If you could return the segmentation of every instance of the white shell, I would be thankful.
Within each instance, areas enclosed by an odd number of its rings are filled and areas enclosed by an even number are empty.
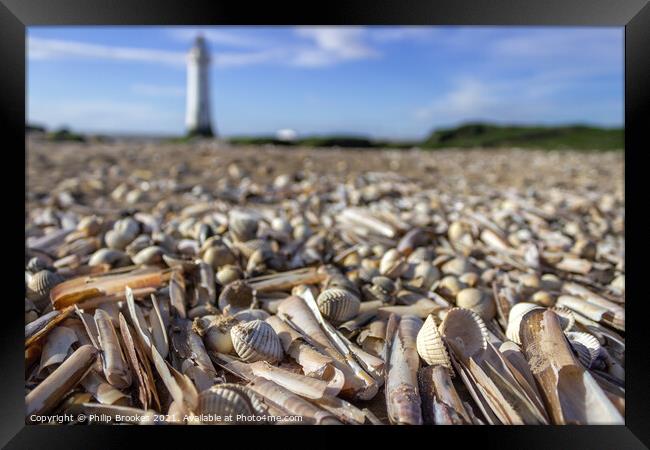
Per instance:
[[[240,358],[247,362],[254,362],[263,360],[272,364],[276,364],[283,359],[284,354],[279,337],[268,323],[258,319],[248,322],[238,324],[231,328],[231,337],[234,349]]]
[[[475,288],[466,288],[457,293],[456,300],[456,306],[469,309],[480,315],[483,320],[490,320],[496,316],[496,306],[493,298],[480,290]]]
[[[360,307],[360,300],[348,290],[337,288],[328,288],[321,292],[317,299],[317,305],[322,314],[330,321],[336,323],[344,322],[353,318],[358,314]]]
[[[580,362],[587,368],[593,368],[597,366],[597,362],[602,359],[603,351],[602,347],[596,337],[586,332],[572,332],[570,331],[565,333],[573,349],[577,355]]]
[[[563,331],[567,332],[572,330],[574,326],[576,321],[574,313],[570,309],[563,307],[556,306],[548,309],[552,310],[557,315],[560,322],[561,328],[562,326]]]
[[[215,419],[211,421],[203,421],[203,423],[216,424],[221,423],[225,420],[223,416],[230,416],[233,420],[225,423],[237,423],[236,419],[238,415],[249,416],[254,415],[254,408],[250,399],[240,386],[229,384],[220,384],[204,391],[199,395],[198,414],[207,416],[212,415]],[[221,416],[221,420],[216,419]]]
[[[433,366],[438,365],[442,365],[452,371],[451,362],[442,338],[439,332],[434,319],[432,315],[429,315],[418,333],[416,341],[416,347],[419,355],[426,363]]]
[[[538,309],[544,309],[535,303],[521,302],[513,305],[509,312],[508,325],[506,329],[506,337],[521,346],[521,340],[519,334],[520,326],[522,317],[531,310]]]
[[[380,262],[379,269],[380,273],[385,276],[391,278],[397,278],[401,276],[407,268],[406,262],[403,256],[395,249],[389,249],[383,256]]]
[[[455,354],[465,358],[467,358],[487,348],[488,336],[488,332],[485,324],[478,314],[468,309],[455,307],[449,310],[440,326],[440,333],[445,339],[448,345],[453,349]]]

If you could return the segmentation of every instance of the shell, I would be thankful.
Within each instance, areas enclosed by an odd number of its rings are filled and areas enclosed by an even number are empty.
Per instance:
[[[551,308],[548,308],[557,314],[563,331],[567,332],[572,330],[574,326],[576,321],[574,313],[570,309],[563,307],[555,306]]]
[[[438,285],[438,289],[440,289],[441,294],[446,295],[450,297],[456,297],[462,288],[462,286],[457,277],[452,275],[448,275],[441,279]]]
[[[462,283],[470,287],[475,287],[478,283],[480,278],[476,273],[472,272],[467,272],[459,277],[458,280]]]
[[[243,278],[243,272],[238,266],[232,265],[227,265],[220,268],[216,275],[216,280],[222,285],[226,285],[233,282]]]
[[[254,291],[249,284],[242,280],[237,280],[225,286],[219,296],[218,305],[221,310],[225,312],[227,307],[231,314],[243,309],[247,309],[253,307],[255,303]]]
[[[455,307],[449,310],[446,315],[440,326],[440,333],[444,338],[447,344],[451,347],[455,354],[463,358],[467,358],[487,348],[488,336],[488,332],[485,324],[478,314],[468,309]]]
[[[205,347],[209,350],[226,354],[231,353],[234,349],[230,332],[231,328],[239,322],[235,319],[228,316],[217,316],[215,320],[209,325],[203,336]]]
[[[420,262],[415,266],[413,279],[411,280],[410,284],[423,289],[428,290],[431,288],[434,283],[440,279],[440,272],[437,267],[429,262]]]
[[[214,386],[204,391],[199,395],[198,408],[197,414],[207,416],[214,420],[203,420],[202,423],[211,424],[230,423],[228,424],[245,423],[236,421],[238,415],[249,416],[254,415],[255,411],[250,399],[239,386],[232,384],[223,384]],[[230,420],[224,418],[230,415]]]
[[[397,251],[399,250],[393,248],[389,250],[382,256],[379,267],[379,272],[383,275],[389,278],[397,278],[402,275],[407,268],[408,267],[404,257]]]
[[[109,264],[110,266],[117,267],[129,265],[131,264],[131,259],[125,252],[118,250],[107,248],[102,248],[93,253],[87,265],[91,266],[95,266],[105,264]]]
[[[371,279],[373,286],[381,292],[388,295],[392,295],[396,292],[397,288],[396,284],[389,278],[382,276],[376,276]]]
[[[163,261],[162,257],[165,252],[161,247],[155,246],[151,246],[142,250],[135,255],[132,259],[135,264],[140,265],[150,265],[159,264]]]
[[[317,304],[319,309],[325,318],[334,323],[340,323],[349,320],[358,314],[360,307],[360,299],[347,290],[338,288],[328,288],[321,292],[317,299]]]
[[[132,242],[138,235],[140,230],[140,226],[138,222],[131,218],[126,218],[117,221],[114,225],[112,230],[109,230],[105,235],[104,239],[108,247],[119,250],[124,250],[128,244]]]
[[[43,258],[39,256],[35,256],[30,259],[25,268],[30,272],[34,274],[46,269],[50,267],[47,261]]]
[[[273,364],[280,362],[283,358],[284,354],[279,337],[268,323],[258,319],[252,321],[238,324],[234,326],[230,330],[233,346],[238,356],[247,362],[254,362],[263,360]]]
[[[602,363],[603,349],[596,337],[586,332],[576,332],[570,331],[565,333],[574,351],[577,355],[580,362],[587,368],[594,368],[599,366],[598,362]]]
[[[42,270],[31,277],[27,286],[27,295],[29,299],[37,303],[48,299],[49,297],[50,290],[56,285],[63,282],[66,279],[58,273],[47,270]]]
[[[265,311],[261,309],[248,309],[246,310],[240,311],[233,316],[233,318],[241,322],[247,322],[255,320],[266,320],[270,315]]]
[[[235,264],[238,261],[232,251],[224,244],[219,244],[208,247],[202,254],[202,260],[211,266],[214,270],[218,270],[222,266]]]
[[[258,219],[251,214],[241,211],[231,211],[229,219],[229,231],[233,239],[237,242],[246,242],[256,237],[258,226]]]
[[[130,256],[134,256],[139,252],[153,245],[153,241],[148,235],[142,234],[137,237],[127,246],[125,250]]]
[[[534,293],[531,298],[531,301],[539,305],[546,307],[552,307],[555,303],[555,298],[550,294],[546,291],[541,290]]]
[[[519,335],[519,331],[522,317],[531,310],[542,308],[540,306],[533,303],[521,302],[512,306],[509,313],[508,324],[506,330],[506,337],[521,346],[521,341]]]
[[[451,362],[443,341],[433,316],[429,315],[418,333],[416,341],[416,345],[418,353],[423,360],[429,365],[442,365],[452,372]]]
[[[468,272],[472,272],[472,267],[470,263],[466,259],[462,258],[454,258],[449,261],[445,262],[441,267],[442,273],[446,275],[453,275],[460,276]]]
[[[482,292],[481,290],[473,288],[467,288],[462,290],[457,294],[456,301],[456,306],[472,310],[481,316],[481,318],[487,321],[495,317],[496,313],[496,305],[492,297]]]

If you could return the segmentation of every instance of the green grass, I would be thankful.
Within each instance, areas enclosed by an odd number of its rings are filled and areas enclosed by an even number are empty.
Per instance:
[[[82,142],[86,142],[86,137],[83,135],[71,132],[68,128],[64,128],[59,129],[59,130],[47,133],[47,139],[54,141],[65,141]]]
[[[317,136],[307,137],[290,142],[281,141],[273,137],[266,136],[258,137],[237,137],[229,139],[230,144],[241,145],[262,145],[266,144],[292,146],[360,148],[380,148],[385,147],[406,149],[416,146],[427,149],[454,148],[486,148],[509,147],[555,150],[569,149],[576,150],[619,150],[624,148],[624,129],[609,129],[579,125],[561,126],[505,126],[482,123],[469,123],[458,127],[435,130],[425,141],[397,141],[377,140],[356,136]]]
[[[431,149],[452,147],[467,148],[481,147],[485,148],[504,147],[513,147],[547,149],[606,150],[624,149],[624,131],[620,129],[608,129],[578,125],[568,126],[501,126],[479,123],[473,123],[454,128],[436,130],[423,142],[422,147]]]

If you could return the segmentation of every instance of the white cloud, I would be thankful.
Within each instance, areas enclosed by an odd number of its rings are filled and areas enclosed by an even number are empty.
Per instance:
[[[33,59],[49,59],[82,58],[135,61],[179,65],[183,65],[185,61],[185,53],[153,49],[110,46],[98,44],[91,44],[73,41],[39,38],[29,36],[28,41],[28,58]]]
[[[295,34],[312,41],[312,45],[300,47],[293,56],[292,65],[307,67],[319,67],[332,65],[340,62],[354,60],[374,58],[380,56],[380,52],[376,49],[369,46],[365,41],[365,29],[358,27],[298,27]]]

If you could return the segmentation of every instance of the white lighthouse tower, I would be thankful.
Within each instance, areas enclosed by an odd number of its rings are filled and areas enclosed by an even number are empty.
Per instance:
[[[187,88],[186,121],[187,132],[191,135],[214,136],[211,124],[210,102],[209,89],[209,71],[210,57],[204,37],[200,34],[196,39],[194,45],[190,51],[188,56],[187,69]]]

